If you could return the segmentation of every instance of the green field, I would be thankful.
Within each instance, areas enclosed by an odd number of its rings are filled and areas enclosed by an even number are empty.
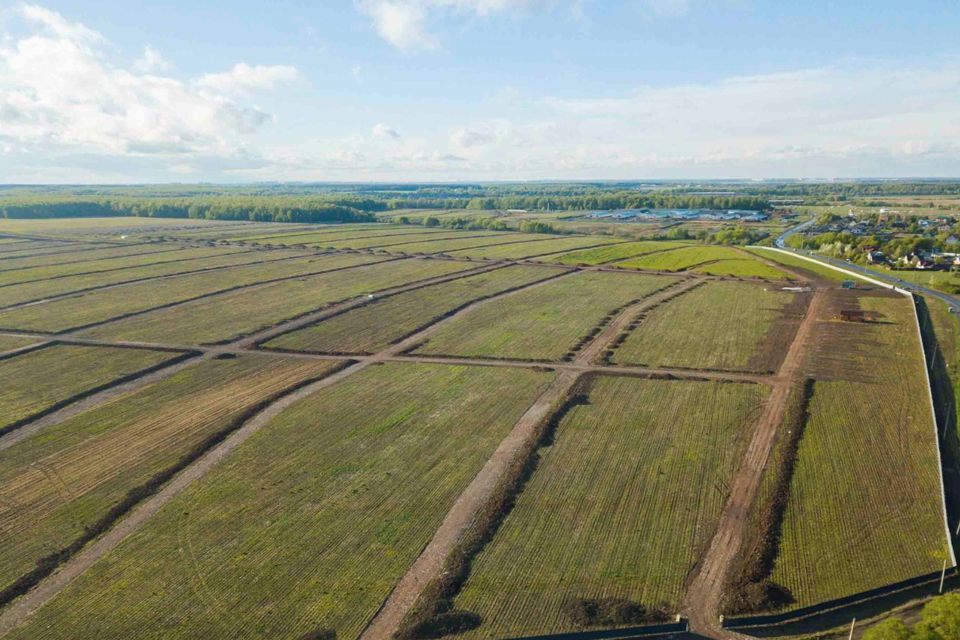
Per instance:
[[[740,461],[751,431],[751,423],[767,392],[759,385],[646,380],[617,377],[597,377],[588,395],[590,404],[575,406],[559,424],[553,444],[543,450],[541,461],[510,514],[477,559],[455,606],[481,615],[484,624],[465,638],[509,638],[577,630],[565,611],[567,601],[579,598],[624,598],[650,607],[663,601],[675,612],[683,596],[685,579],[712,536],[726,496],[715,488],[729,482]]]
[[[805,270],[813,274],[834,282],[841,282],[847,280],[862,282],[858,277],[840,272],[827,266],[796,256],[771,249],[760,247],[752,247],[745,250],[761,257],[787,266]]]
[[[83,335],[120,340],[155,341],[180,341],[189,344],[221,342],[244,335],[330,304],[423,279],[451,274],[474,267],[468,263],[434,260],[409,259],[365,266],[350,270],[288,280],[204,298],[173,307],[114,322],[86,331]],[[370,261],[370,256],[341,256],[357,263],[364,259]]]
[[[0,549],[0,589],[33,567],[34,561],[67,545],[123,498],[127,492],[174,463],[193,448],[240,416],[248,407],[300,381],[323,374],[336,363],[329,361],[282,360],[267,356],[245,356],[230,360],[210,360],[186,369],[165,380],[135,392],[128,393],[22,441],[0,453],[0,503],[8,508],[0,512],[0,526],[5,533],[5,543]]]
[[[788,274],[783,271],[752,258],[747,257],[743,259],[722,260],[705,264],[692,268],[691,271],[710,275],[727,276],[742,278],[761,278],[771,280],[781,280],[789,278]]]
[[[793,480],[773,579],[791,590],[798,606],[821,602],[940,570],[947,553],[940,493],[935,434],[911,303],[901,297],[859,297],[860,307],[882,313],[882,322],[863,325],[824,320],[819,330],[827,336],[814,365],[816,382]]]
[[[245,251],[241,253],[232,253],[225,251],[220,255],[184,261],[169,262],[109,271],[101,273],[93,273],[39,280],[31,282],[0,287],[0,296],[3,306],[13,305],[115,284],[132,283],[140,279],[163,277],[254,263],[267,263],[290,258],[296,255],[273,252]]]
[[[49,266],[40,266],[0,272],[0,286],[46,279],[66,277],[83,274],[105,273],[110,271],[132,269],[151,265],[184,262],[183,271],[195,261],[214,257],[250,253],[250,250],[236,247],[228,249],[200,248],[183,248],[172,245],[168,251],[137,254],[122,257]]]
[[[509,243],[522,243],[542,239],[542,237],[535,234],[528,234],[501,232],[474,232],[470,234],[464,233],[457,238],[449,239],[432,239],[396,244],[390,243],[390,246],[385,246],[381,249],[392,253],[417,254],[429,254],[450,252],[455,250],[491,246]]]
[[[636,242],[622,242],[611,246],[577,251],[546,259],[547,261],[573,265],[579,264],[592,265],[604,264],[651,253],[682,247],[686,243],[665,241],[640,241]]]
[[[583,272],[560,278],[554,282],[489,303],[458,318],[435,333],[416,353],[533,360],[558,360],[612,310],[675,283],[674,279],[668,277],[596,272]]]
[[[15,349],[39,342],[37,339],[25,337],[7,336],[0,335],[0,354]]]
[[[88,245],[61,245],[42,250],[37,253],[27,252],[21,256],[15,256],[7,255],[0,257],[0,272],[25,269],[31,267],[50,267],[56,265],[83,263],[89,265],[105,259],[126,256],[135,256],[166,252],[178,246],[173,247],[167,244],[132,244],[125,246]]]
[[[161,280],[98,291],[45,304],[0,312],[0,327],[44,331],[60,331],[105,321],[109,319],[237,287],[247,286],[275,278],[290,277],[372,262],[380,258],[363,255],[330,255],[310,257],[261,265],[238,266],[223,270],[179,276]]]
[[[473,300],[558,275],[561,270],[529,266],[512,266],[485,273],[431,286],[386,298],[297,331],[280,336],[264,344],[265,348],[315,352],[342,353],[371,353],[382,349],[412,333],[426,324]]]
[[[660,367],[768,371],[775,371],[792,339],[802,307],[790,317],[784,311],[797,294],[753,283],[715,281],[703,285],[653,309],[616,350],[612,358],[614,363]]]
[[[356,638],[438,527],[448,509],[552,376],[531,371],[392,363],[371,368],[290,407],[233,453],[229,460],[181,494],[136,535],[84,574],[9,638],[154,638],[298,638],[316,629],[334,629],[341,640]]]
[[[535,241],[454,251],[448,253],[456,257],[468,257],[478,259],[508,260],[532,257],[554,253],[576,248],[614,242],[615,240],[606,238],[585,236],[565,237],[559,236]]]
[[[106,348],[60,344],[0,360],[0,432],[12,425],[103,385],[174,358],[181,354],[140,349]],[[15,346],[38,342],[35,338]]]

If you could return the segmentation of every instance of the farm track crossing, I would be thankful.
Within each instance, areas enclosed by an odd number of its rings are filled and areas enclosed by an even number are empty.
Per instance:
[[[824,304],[824,293],[818,289],[814,294],[788,351],[773,382],[773,388],[758,422],[742,463],[731,485],[730,494],[714,536],[704,556],[695,571],[685,597],[685,611],[689,619],[691,630],[707,637],[722,640],[742,639],[746,636],[721,628],[719,620],[720,608],[726,576],[743,540],[746,522],[774,443],[777,430],[782,420],[791,388],[798,378],[811,334]]]
[[[495,492],[509,470],[517,465],[518,457],[529,451],[533,440],[539,437],[540,427],[569,396],[582,375],[591,369],[591,361],[608,347],[620,332],[645,310],[666,298],[693,285],[685,282],[664,289],[626,308],[581,350],[573,362],[573,367],[564,370],[534,402],[518,421],[465,491],[460,495],[430,542],[395,588],[380,611],[361,636],[361,640],[387,640],[396,633],[408,612],[418,600],[426,587],[439,578],[447,561],[484,507],[495,498]]]
[[[684,605],[694,631],[713,638],[744,638],[719,627],[718,617],[723,579],[741,541],[745,521],[773,442],[791,385],[798,373],[819,292],[815,294],[777,374],[603,364],[599,356],[638,316],[665,300],[712,280],[766,281],[761,278],[727,277],[680,270],[676,283],[624,308],[575,354],[571,362],[409,354],[435,331],[481,305],[552,280],[539,281],[473,302],[371,356],[292,352],[261,348],[266,341],[369,303],[366,296],[335,303],[219,344],[201,345],[89,338],[77,334],[92,324],[60,333],[0,329],[0,336],[27,338],[38,341],[0,354],[7,356],[36,349],[39,344],[54,343],[178,351],[193,356],[88,396],[0,437],[0,451],[115,397],[162,380],[201,361],[232,354],[258,354],[265,357],[352,361],[350,365],[279,398],[246,420],[239,429],[171,479],[160,490],[131,509],[117,524],[62,565],[60,569],[0,613],[0,636],[5,635],[133,533],[190,484],[198,480],[287,407],[372,365],[390,362],[557,370],[555,381],[530,406],[449,511],[442,524],[362,635],[365,640],[391,637],[427,585],[443,570],[446,560],[499,485],[505,473],[536,436],[541,425],[586,374],[637,376],[756,383],[772,386],[771,394],[731,488],[729,499],[708,550],[693,575]],[[379,250],[313,250],[309,254],[366,253],[380,256],[384,262],[401,259],[427,259],[471,263],[473,268],[376,291],[376,299],[518,264],[565,270],[557,279],[585,271],[614,272],[625,276],[663,273],[605,266],[565,266],[532,261],[536,256],[514,259],[470,259],[455,255],[411,256]],[[227,269],[234,265],[223,265],[96,286],[16,305],[12,308],[41,304],[94,291],[212,270]],[[780,269],[802,280],[810,277],[777,264]],[[193,298],[140,312],[135,315],[190,302]],[[304,256],[292,256],[250,263],[272,262]],[[105,324],[130,316],[124,315],[95,324]],[[265,283],[259,282],[239,287],[252,289]],[[520,240],[501,244],[521,244],[538,240]],[[547,256],[572,252],[565,250],[540,255]],[[219,295],[220,290],[201,297]]]

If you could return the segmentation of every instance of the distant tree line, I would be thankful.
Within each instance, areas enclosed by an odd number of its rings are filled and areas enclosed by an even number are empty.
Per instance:
[[[30,219],[103,216],[122,216],[277,222],[375,222],[375,213],[350,204],[305,198],[265,197],[206,197],[175,199],[157,198],[150,199],[130,198],[68,197],[70,196],[47,198],[12,198],[0,199],[0,218]]]

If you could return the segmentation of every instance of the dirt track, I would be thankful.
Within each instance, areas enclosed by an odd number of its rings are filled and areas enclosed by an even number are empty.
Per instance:
[[[816,291],[774,381],[773,387],[756,426],[744,458],[731,484],[730,494],[719,521],[716,532],[692,579],[685,597],[684,610],[689,619],[691,630],[706,637],[718,639],[739,639],[747,637],[721,628],[719,621],[721,601],[728,571],[742,543],[745,523],[754,500],[781,421],[792,386],[799,379],[804,356],[815,325],[824,304],[824,292]]]
[[[524,413],[465,491],[460,495],[429,543],[396,586],[380,610],[360,636],[360,640],[387,640],[395,634],[407,613],[419,598],[424,588],[440,576],[446,561],[485,505],[495,497],[495,492],[503,477],[538,435],[541,426],[570,394],[583,372],[575,370],[564,370]],[[678,293],[693,287],[693,282],[683,282],[662,290],[626,308],[580,351],[573,364],[589,371],[591,360],[608,347],[620,332],[643,311]]]
[[[498,299],[503,296],[493,296],[468,306],[457,313],[429,326],[373,356],[366,358],[325,378],[282,397],[260,411],[223,441],[177,475],[157,493],[140,503],[108,531],[65,563],[53,574],[39,583],[35,588],[16,600],[0,614],[0,637],[23,622],[48,601],[56,596],[75,579],[137,530],[164,506],[193,482],[203,477],[207,472],[282,411],[294,403],[322,389],[333,385],[373,364],[383,362],[424,339],[444,325],[479,305]],[[297,320],[282,324],[238,341],[234,344],[253,342],[289,329],[292,322],[312,322],[305,316]],[[31,434],[64,418],[61,412],[48,415],[49,421],[40,420],[8,435],[26,437],[22,432],[27,428]],[[118,386],[104,391],[100,401],[121,392]],[[199,358],[210,358],[223,351],[210,349]],[[578,378],[577,373],[563,373],[560,377]],[[473,272],[489,270],[490,265],[484,265]],[[178,365],[187,366],[198,359],[192,359]],[[502,295],[512,295],[519,290],[513,290]],[[153,375],[168,372],[169,367]],[[146,384],[141,378],[133,382]],[[442,277],[447,280],[458,274]]]

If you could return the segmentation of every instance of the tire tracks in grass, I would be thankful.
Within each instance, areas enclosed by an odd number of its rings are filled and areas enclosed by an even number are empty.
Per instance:
[[[694,570],[684,601],[684,609],[689,619],[691,630],[706,637],[721,640],[741,639],[747,637],[722,628],[719,619],[722,598],[728,571],[735,560],[744,536],[744,529],[774,443],[777,430],[782,421],[791,389],[801,374],[801,368],[814,327],[824,307],[824,292],[817,289],[812,297],[803,319],[774,380],[770,395],[756,424],[745,454],[731,483],[729,496],[720,517],[716,531],[705,553]]]

